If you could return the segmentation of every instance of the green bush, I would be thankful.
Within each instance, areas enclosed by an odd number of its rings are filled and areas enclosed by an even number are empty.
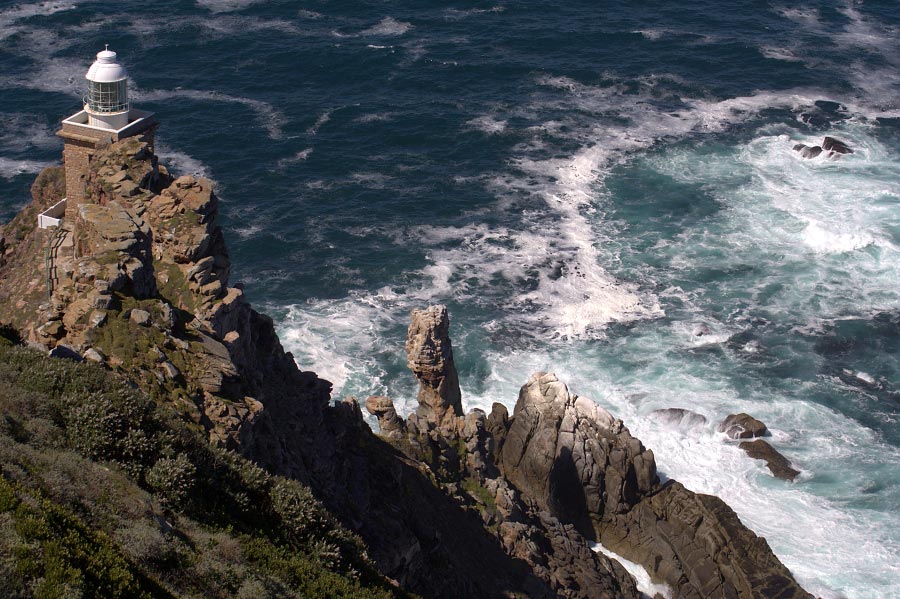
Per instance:
[[[194,465],[182,454],[174,458],[160,458],[147,473],[146,478],[147,485],[155,492],[163,503],[170,506],[180,506],[186,503],[195,485],[197,471]]]
[[[106,394],[92,394],[72,403],[66,418],[67,437],[70,445],[86,456],[95,459],[112,461],[124,468],[131,475],[140,480],[145,469],[152,463],[159,449],[151,436],[156,427],[149,402],[143,401],[132,392],[118,395]]]

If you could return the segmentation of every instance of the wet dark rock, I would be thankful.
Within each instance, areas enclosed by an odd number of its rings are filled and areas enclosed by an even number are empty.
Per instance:
[[[812,146],[808,147],[804,147],[800,152],[801,157],[806,159],[810,159],[818,157],[823,151],[823,148],[819,146]]]
[[[842,154],[849,154],[854,153],[852,149],[848,147],[845,143],[835,138],[826,136],[821,147],[826,151]]]
[[[745,451],[752,458],[765,461],[769,469],[775,477],[792,482],[801,472],[793,468],[790,461],[768,443],[762,439],[758,439],[753,441],[747,441],[740,443],[739,447]]]
[[[709,326],[701,323],[694,326],[692,330],[692,335],[696,337],[700,337],[711,334],[711,330]]]
[[[643,565],[654,579],[664,581],[673,588],[674,596],[683,599],[813,599],[796,582],[787,568],[777,559],[765,539],[756,535],[742,524],[736,513],[718,497],[692,492],[676,481],[670,481],[655,493],[646,497],[629,512],[615,516],[602,525],[602,544],[612,550]]]
[[[768,430],[765,424],[749,415],[745,413],[728,415],[717,427],[717,431],[725,433],[730,439],[744,439],[764,436],[768,434]]]

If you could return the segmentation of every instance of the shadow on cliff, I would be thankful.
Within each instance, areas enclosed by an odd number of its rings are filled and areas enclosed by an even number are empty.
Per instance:
[[[319,438],[317,459],[305,455],[306,472],[296,471],[297,461],[289,460],[266,464],[270,469],[282,469],[290,464],[287,473],[302,479],[344,524],[362,537],[380,571],[406,589],[425,597],[436,599],[511,597],[524,594],[535,599],[557,597],[542,580],[535,576],[524,561],[508,556],[486,527],[477,509],[463,507],[440,489],[432,474],[420,463],[412,460],[373,433],[364,421],[356,403],[347,401],[324,410],[320,430],[306,430],[298,426],[294,433],[307,439],[294,439],[304,445],[313,438]],[[282,449],[292,453],[283,434],[265,430],[283,419],[276,416],[256,423],[255,437],[279,440]],[[272,454],[270,444],[268,449],[249,449],[256,460],[264,464]]]

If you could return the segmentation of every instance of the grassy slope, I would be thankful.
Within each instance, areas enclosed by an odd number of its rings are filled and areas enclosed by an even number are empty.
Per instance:
[[[52,359],[22,347],[9,344],[0,339],[0,596],[12,599],[23,597],[149,597],[245,598],[290,597],[377,598],[408,597],[375,573],[358,538],[342,529],[301,483],[270,475],[237,455],[212,448],[167,407],[156,404],[97,366]]]

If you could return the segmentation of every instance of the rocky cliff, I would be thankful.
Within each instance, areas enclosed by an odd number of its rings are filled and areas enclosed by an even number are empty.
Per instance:
[[[438,306],[414,312],[406,346],[409,366],[420,383],[418,411],[403,420],[388,397],[368,397],[364,407],[378,418],[382,435],[371,432],[354,397],[332,404],[329,383],[299,368],[282,348],[270,320],[250,307],[240,286],[229,287],[230,262],[221,229],[215,224],[218,203],[209,180],[170,176],[140,137],[111,145],[92,162],[87,201],[61,229],[50,233],[34,229],[34,213],[54,199],[53,171],[39,177],[32,206],[0,232],[5,240],[0,268],[0,324],[13,324],[30,343],[59,355],[97,361],[141,387],[157,401],[169,402],[215,445],[243,453],[273,473],[289,476],[307,484],[342,522],[361,536],[379,569],[403,587],[427,597],[638,598],[633,579],[615,562],[591,549],[596,540],[642,565],[684,597],[808,597],[762,540],[741,524],[735,513],[716,498],[695,494],[675,482],[659,483],[653,454],[619,421],[587,399],[575,396],[553,374],[535,373],[523,387],[512,416],[498,403],[488,415],[478,409],[464,415],[445,308]]]
[[[655,580],[668,584],[680,598],[809,598],[763,540],[743,525],[733,510],[716,497],[693,493],[673,479],[661,484],[653,455],[622,423],[594,402],[570,393],[566,385],[553,374],[535,373],[521,389],[512,418],[501,404],[495,404],[490,417],[478,410],[456,417],[455,427],[446,419],[425,422],[418,412],[403,422],[385,397],[367,401],[367,408],[378,417],[384,435],[411,457],[426,462],[453,487],[458,481],[464,489],[478,488],[487,491],[479,505],[486,523],[495,527],[506,551],[533,564],[549,563],[587,596],[601,596],[605,590],[577,577],[585,568],[571,549],[593,540],[644,566]],[[439,306],[413,312],[408,344],[409,362],[420,382],[420,397],[434,398],[425,388],[429,383],[414,368],[430,373],[443,369],[443,380],[457,380],[450,355],[434,356],[430,348],[437,343],[416,343],[416,339],[446,336],[449,327],[446,308]],[[541,535],[552,542],[541,544],[544,552],[518,555],[518,544],[524,524],[533,528],[527,536]],[[559,565],[558,543],[553,542],[561,527],[567,531],[570,544],[561,550],[569,560]],[[460,447],[459,458],[455,462],[451,447]],[[616,569],[604,564],[612,579]],[[432,329],[431,335],[421,335],[423,327]],[[440,345],[449,347],[449,339],[440,339]],[[624,596],[626,584],[616,591]],[[442,408],[450,410],[449,400]]]

